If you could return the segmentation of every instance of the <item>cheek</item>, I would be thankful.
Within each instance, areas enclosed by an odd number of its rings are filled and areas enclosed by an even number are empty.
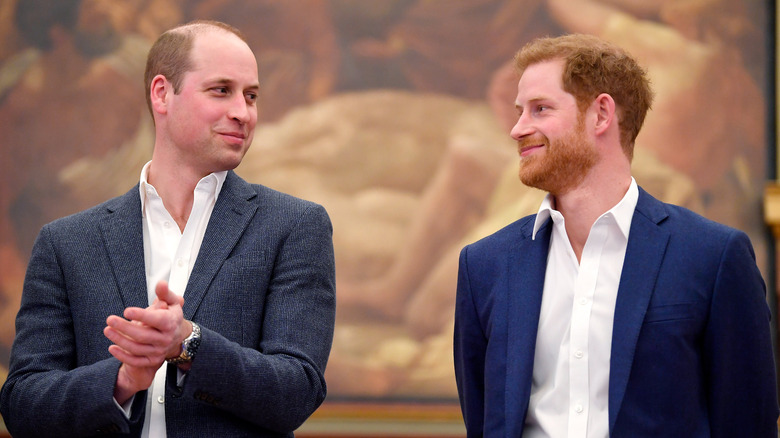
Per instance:
[[[250,106],[248,109],[250,116],[250,127],[253,129],[256,124],[258,119],[258,115],[259,111],[257,105],[253,105],[255,106]]]

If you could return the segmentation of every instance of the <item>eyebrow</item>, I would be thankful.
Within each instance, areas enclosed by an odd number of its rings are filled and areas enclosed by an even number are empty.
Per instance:
[[[550,101],[550,98],[546,97],[536,97],[528,100],[528,104],[530,105],[541,102],[545,102]],[[524,107],[517,102],[515,102],[515,108],[520,109]]]
[[[217,79],[206,81],[207,84],[220,85],[233,85],[237,82],[231,79],[225,78],[217,78]],[[246,90],[259,91],[260,87],[259,83],[255,83],[243,89]]]

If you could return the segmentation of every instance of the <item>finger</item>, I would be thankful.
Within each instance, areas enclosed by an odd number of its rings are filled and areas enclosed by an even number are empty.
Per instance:
[[[131,308],[126,309],[124,315],[127,320],[141,323],[164,333],[169,333],[174,331],[180,326],[183,319],[182,308],[178,306],[167,307],[167,304],[165,308],[147,308],[145,309]],[[120,325],[120,322],[115,323]]]
[[[143,309],[136,307],[129,307],[124,310],[123,315],[128,319],[135,319],[133,318],[128,318],[127,316],[128,314],[132,315],[136,315],[138,311],[142,311]],[[109,315],[106,320],[106,325],[110,325],[112,320],[118,319],[121,320],[125,320],[125,319],[117,315]]]
[[[162,301],[157,298],[156,297],[151,306],[147,307],[149,308],[158,309],[168,309],[169,307],[168,303],[164,301]]]
[[[155,289],[156,295],[160,301],[166,302],[170,305],[176,305],[183,306],[184,301],[182,297],[174,293],[168,286],[167,282],[161,280],[157,285]]]
[[[184,320],[180,307],[176,306],[168,310],[142,309],[130,309],[126,316],[139,319],[129,321],[117,317],[109,319],[109,327],[118,331],[118,335],[124,336],[130,339],[111,338],[111,340],[136,354],[161,356],[165,358],[178,355],[181,349],[181,342],[191,330],[191,324]],[[131,343],[130,341],[140,344],[145,344],[153,349]],[[109,331],[109,335],[115,335]]]
[[[111,345],[108,349],[110,354],[121,362],[134,367],[148,367],[159,368],[162,364],[164,360],[155,360],[147,356],[139,356],[131,354],[117,345]]]
[[[148,307],[150,308],[143,309],[135,307],[129,307],[124,310],[123,316],[128,320],[132,320],[139,321],[148,310],[157,310],[156,308]]]
[[[171,335],[162,332],[156,328],[138,321],[130,321],[120,318],[112,318],[104,330],[107,337],[116,344],[139,354],[154,354],[162,349],[166,349],[170,342]]]
[[[104,332],[105,336],[114,343],[114,346],[120,349],[127,355],[136,358],[131,361],[125,357],[114,356],[135,366],[148,366],[148,362],[155,363],[160,363],[170,357],[175,357],[179,355],[181,351],[181,341],[167,343],[165,342],[157,344],[145,344],[137,342],[117,332],[110,327],[105,327]]]

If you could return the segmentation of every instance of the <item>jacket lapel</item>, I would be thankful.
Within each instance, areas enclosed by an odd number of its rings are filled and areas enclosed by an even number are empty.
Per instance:
[[[609,428],[612,432],[626,390],[637,342],[647,309],[652,295],[669,238],[669,234],[657,225],[666,218],[667,214],[661,202],[655,199],[640,188],[640,193],[636,209],[633,216],[617,298],[614,317],[610,367],[609,394]]]
[[[507,270],[507,331],[507,367],[505,401],[507,428],[507,436],[520,436],[524,423],[530,397],[533,373],[533,365],[544,283],[552,226],[549,218],[536,234],[536,240],[531,240],[534,221],[528,220],[522,230],[522,241],[513,247],[508,257]]]
[[[184,294],[185,302],[183,309],[184,317],[188,319],[192,319],[212,280],[230,254],[254,215],[258,207],[258,202],[249,202],[258,195],[251,185],[240,178],[231,170],[227,176],[212,213],[204,236],[203,241]]]
[[[134,306],[144,308],[148,306],[148,299],[144,258],[143,235],[140,198],[138,184],[133,189],[106,205],[107,214],[101,221],[99,226],[103,236],[110,264],[114,274],[122,301],[123,308]]]

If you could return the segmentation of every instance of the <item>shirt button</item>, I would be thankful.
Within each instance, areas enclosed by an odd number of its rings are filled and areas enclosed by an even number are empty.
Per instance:
[[[158,396],[157,401],[159,404],[164,404],[164,402],[165,400],[163,395],[159,395],[161,396]]]
[[[578,404],[578,405],[575,406],[575,412],[578,413],[582,413],[584,409],[583,410],[583,406]]]
[[[586,305],[588,302],[587,298],[583,298],[580,300],[580,304],[582,305]]]
[[[180,267],[183,267],[185,263],[183,259],[181,258],[180,257],[177,261],[177,265]]]
[[[166,228],[170,228],[171,224],[169,221],[165,221],[164,223],[164,227]]]
[[[574,354],[575,357],[579,359],[583,357],[584,355],[584,354],[581,350],[577,350]]]

